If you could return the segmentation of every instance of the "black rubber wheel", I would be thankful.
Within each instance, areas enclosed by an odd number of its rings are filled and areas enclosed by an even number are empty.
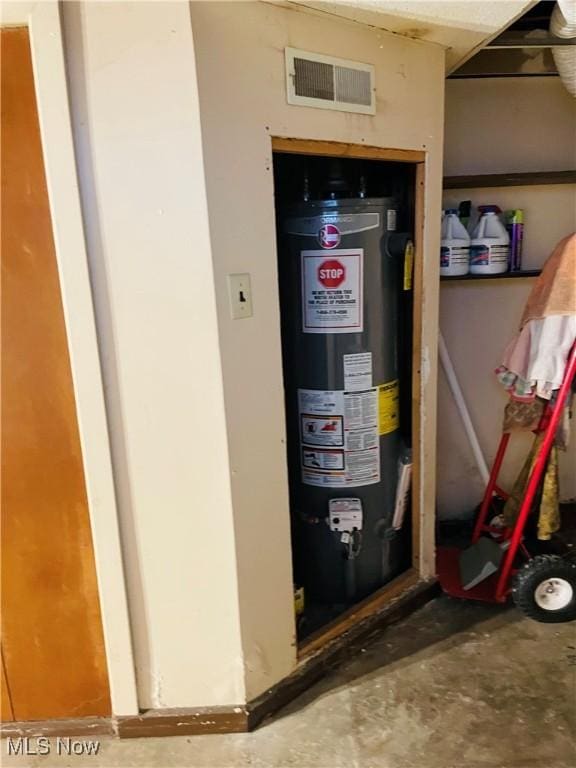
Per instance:
[[[515,605],[527,616],[537,621],[548,623],[558,623],[576,620],[576,563],[554,555],[541,555],[533,558],[519,571],[515,578],[512,594]]]

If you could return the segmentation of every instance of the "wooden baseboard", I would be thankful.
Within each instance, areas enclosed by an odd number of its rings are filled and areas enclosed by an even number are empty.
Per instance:
[[[372,616],[391,606],[395,600],[407,598],[411,590],[417,587],[421,580],[417,572],[413,569],[409,569],[362,601],[354,605],[328,624],[306,638],[298,647],[298,658],[302,659],[307,657]]]
[[[150,710],[135,716],[111,718],[82,718],[74,720],[51,720],[35,722],[8,722],[1,725],[1,737],[70,736],[116,735],[121,738],[234,733],[251,731],[339,665],[350,659],[350,655],[372,639],[387,626],[397,622],[438,595],[441,590],[435,581],[418,581],[411,570],[350,611],[302,646],[298,666],[290,675],[246,705],[206,708]]]
[[[115,735],[115,725],[112,718],[96,718],[86,717],[73,719],[68,718],[37,721],[25,721],[13,722],[9,721],[0,723],[0,737],[5,738],[12,738],[29,737],[27,738],[64,736],[90,738],[105,735]]]
[[[0,738],[74,737],[93,738],[100,736],[117,736],[121,738],[133,738],[155,736],[194,735],[212,733],[230,733],[247,732],[249,728],[247,706],[225,707],[183,709],[149,710],[134,716],[102,718],[55,719],[42,721],[8,722],[0,723]]]
[[[248,712],[246,705],[233,707],[214,707],[210,708],[149,710],[137,716],[131,717],[122,717],[117,719],[117,733],[120,738],[154,737],[184,735],[194,735],[212,733],[237,733],[249,731]]]
[[[351,655],[372,639],[387,626],[397,622],[439,595],[440,589],[435,579],[419,582],[376,612],[372,613],[342,633],[328,640],[324,637],[320,648],[308,647],[309,655],[302,659],[294,672],[247,705],[249,730],[253,730],[264,720],[279,710],[341,664],[350,660]]]

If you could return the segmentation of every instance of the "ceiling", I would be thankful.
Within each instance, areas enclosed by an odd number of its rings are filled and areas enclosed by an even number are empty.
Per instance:
[[[576,45],[576,39],[560,39],[549,32],[551,16],[556,4],[547,0],[540,0],[505,30],[450,75],[455,78],[490,77],[559,76],[552,51],[560,45]]]
[[[411,38],[438,44],[446,49],[447,72],[450,73],[528,10],[536,4],[535,0],[444,0],[421,1],[417,0],[289,0],[287,4],[300,6],[303,10],[333,15]]]

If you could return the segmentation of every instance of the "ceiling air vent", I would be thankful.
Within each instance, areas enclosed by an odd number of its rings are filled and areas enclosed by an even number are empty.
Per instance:
[[[287,100],[289,104],[368,114],[375,114],[374,66],[370,65],[331,57],[286,47]]]

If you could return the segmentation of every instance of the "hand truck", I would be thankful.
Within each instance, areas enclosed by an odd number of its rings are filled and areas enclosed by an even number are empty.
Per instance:
[[[554,406],[549,406],[535,434],[543,433],[543,438],[536,455],[514,526],[502,528],[491,525],[487,521],[495,495],[506,501],[509,495],[498,486],[498,477],[510,438],[510,432],[503,433],[485,491],[472,536],[472,546],[477,545],[484,534],[489,534],[499,542],[502,552],[502,558],[496,571],[487,578],[467,589],[461,583],[461,562],[462,550],[454,547],[437,547],[437,572],[442,589],[451,596],[491,603],[504,603],[511,595],[516,606],[529,617],[542,622],[557,623],[576,619],[576,561],[563,556],[553,555],[531,555],[524,543],[524,531],[544,474],[559,422],[576,376],[576,343],[569,354],[563,379]]]

